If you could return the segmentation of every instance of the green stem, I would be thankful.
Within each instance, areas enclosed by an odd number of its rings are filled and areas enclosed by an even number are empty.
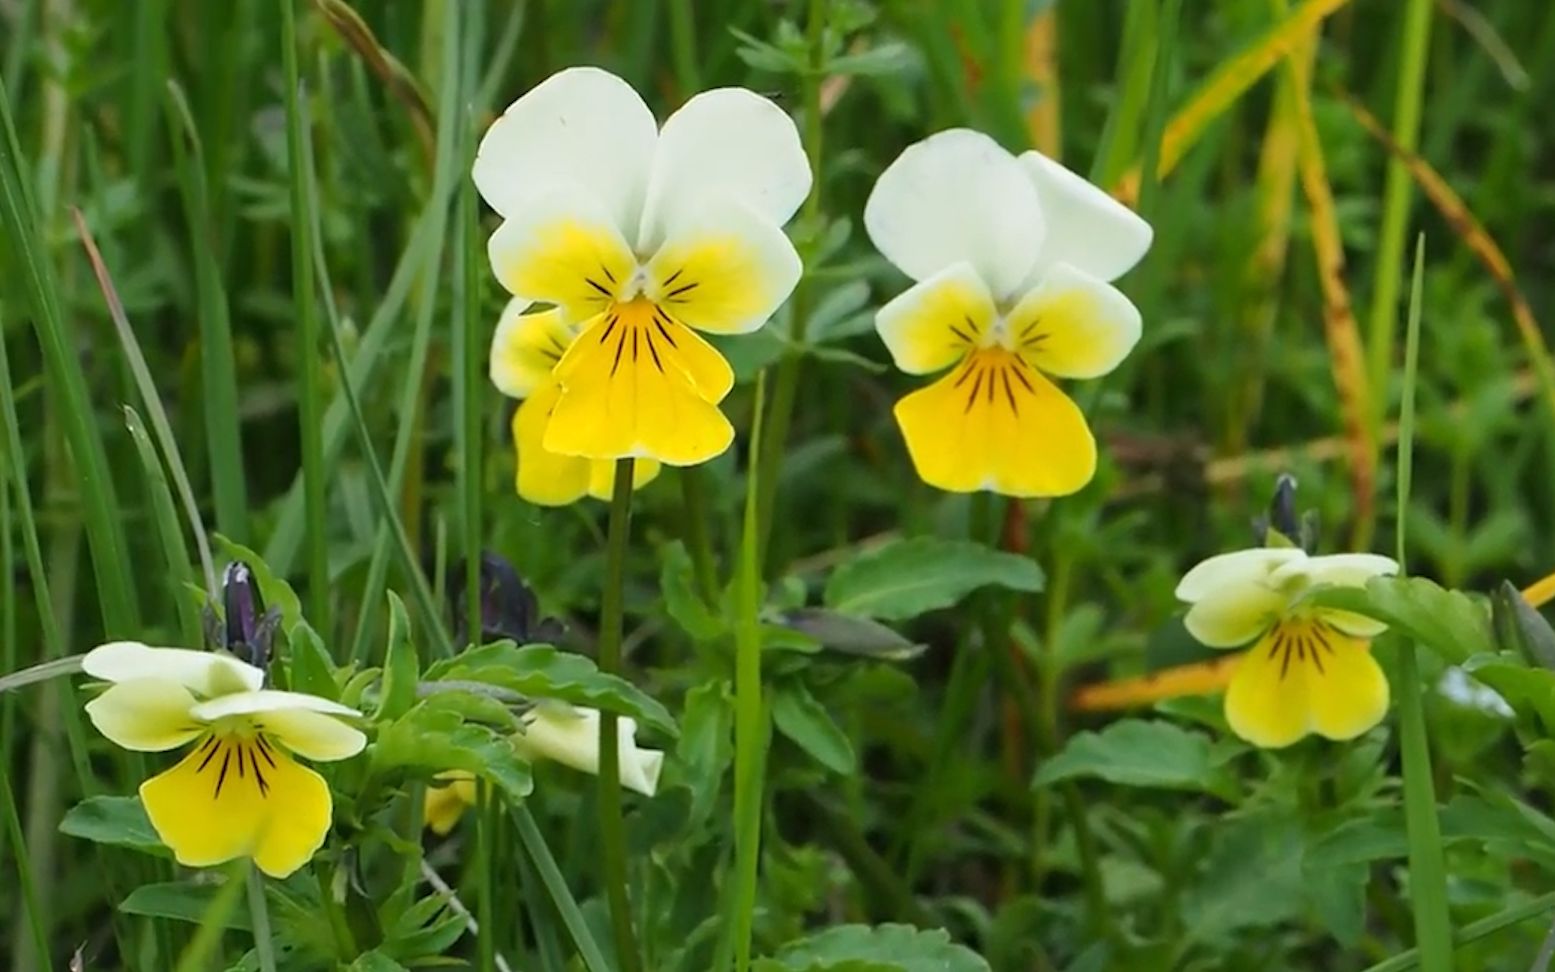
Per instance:
[[[1453,966],[1451,954],[1452,936],[1448,908],[1444,862],[1415,643],[1405,640],[1399,647],[1397,668],[1405,813],[1409,846],[1410,888],[1418,947],[1421,951],[1421,967],[1428,972],[1450,972]]]
[[[1555,907],[1555,892],[1551,892],[1506,909],[1463,927],[1454,937],[1454,947],[1461,947],[1536,917],[1547,917]],[[1406,972],[1422,965],[1421,949],[1417,947],[1398,954],[1367,968],[1362,972]]]
[[[1386,412],[1388,397],[1385,392],[1392,359],[1397,306],[1401,282],[1406,226],[1412,191],[1411,175],[1405,163],[1394,154],[1387,162],[1381,230],[1376,250],[1377,264],[1368,325],[1368,358],[1370,386],[1374,391],[1375,421]],[[1429,42],[1432,0],[1409,0],[1404,12],[1401,59],[1395,99],[1391,137],[1405,152],[1413,152],[1418,145],[1424,78]]]
[[[604,876],[619,966],[626,972],[641,972],[641,960],[632,925],[628,893],[624,815],[619,761],[617,715],[602,711],[600,720],[599,755],[599,806]],[[598,662],[601,672],[619,676],[622,665],[621,653],[625,562],[629,536],[634,460],[627,457],[616,462],[607,536],[606,567],[598,642]]]
[[[274,945],[265,893],[263,878],[257,868],[250,864],[247,877],[248,902],[255,946],[261,972],[276,972]]]
[[[762,490],[758,498],[759,560],[765,563],[774,512],[775,490],[796,401],[805,340],[814,297],[811,276],[808,272],[799,281],[792,296],[790,345],[778,367],[763,448],[758,451],[753,444],[751,455],[756,456]],[[823,130],[820,97],[820,83],[824,67],[824,32],[828,3],[824,0],[810,0],[807,19],[807,38],[811,62],[802,79],[802,103],[804,115],[803,141],[813,180],[812,188],[803,208],[803,222],[809,231],[818,233],[822,202],[822,166]]]
[[[466,573],[465,604],[467,638],[472,645],[481,643],[481,484],[483,467],[481,418],[483,393],[480,299],[480,272],[485,263],[473,180],[463,179],[460,203],[462,315],[455,338],[462,360],[461,388],[462,418],[459,439],[461,457],[459,471],[463,500],[463,541]],[[472,112],[465,125],[464,158],[474,158],[477,121]]]
[[[288,153],[290,166],[291,260],[294,312],[297,320],[298,396],[308,571],[309,617],[314,627],[327,637],[329,592],[325,463],[322,442],[323,399],[321,362],[318,354],[319,330],[315,307],[314,268],[310,249],[307,173],[302,127],[306,124],[299,101],[300,82],[294,0],[279,0],[282,11],[282,37]]]
[[[534,865],[578,951],[588,972],[613,972],[594,940],[587,924],[528,808],[520,803],[512,812],[521,842]]]
[[[761,538],[759,512],[764,481],[759,464],[753,464],[748,477],[737,583],[735,646],[735,792],[734,797],[736,874],[733,898],[734,961],[737,972],[745,972],[750,964],[762,820],[762,787],[768,737],[762,682],[759,620]],[[765,372],[760,373],[756,386],[750,455],[761,456],[765,396]]]
[[[5,818],[4,823],[11,843],[15,849],[13,857],[28,927],[32,936],[35,959],[48,966],[49,945],[27,848],[18,814],[7,766],[0,764],[0,800]]]
[[[692,562],[694,578],[698,592],[708,607],[716,609],[719,597],[716,567],[708,530],[709,508],[705,483],[701,467],[689,466],[680,470],[684,516],[684,530],[686,542]]]

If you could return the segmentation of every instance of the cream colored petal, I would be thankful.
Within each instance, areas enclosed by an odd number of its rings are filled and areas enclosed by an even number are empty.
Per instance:
[[[1014,349],[1033,365],[1048,374],[1069,378],[1095,378],[1111,372],[1136,345],[1142,332],[1139,310],[1119,290],[1064,263],[1051,267],[1042,283],[1024,296],[1006,318]]]
[[[90,677],[111,682],[150,678],[168,679],[183,685],[198,695],[207,698],[229,693],[258,689],[264,682],[265,672],[223,653],[175,648],[151,647],[138,642],[121,641],[104,644],[88,652],[82,659],[82,670]]]
[[[1244,645],[1259,637],[1277,621],[1288,606],[1288,597],[1259,582],[1244,582],[1221,586],[1193,604],[1184,618],[1185,627],[1199,641],[1209,647],[1232,648]]]
[[[1385,623],[1359,613],[1328,608],[1322,608],[1313,612],[1315,617],[1348,635],[1365,639],[1373,638],[1384,632],[1389,627]]]
[[[1147,222],[1110,195],[1057,162],[1034,151],[1024,152],[1018,161],[1036,189],[1047,224],[1047,237],[1026,287],[1038,285],[1049,267],[1064,262],[1102,281],[1111,281],[1129,270],[1143,257],[1152,242],[1153,230]]]
[[[188,743],[204,731],[204,723],[191,714],[197,701],[188,688],[169,678],[133,678],[115,683],[85,706],[86,713],[98,731],[117,745],[130,750],[144,752],[166,751]]]
[[[934,135],[907,148],[881,175],[866,202],[864,224],[876,248],[909,277],[921,281],[958,262],[970,263],[999,301],[1011,296],[1029,273],[1044,241],[1046,224],[1036,190],[1016,159],[988,136],[966,129],[952,129]]]
[[[596,67],[572,67],[556,73],[515,101],[487,131],[479,144],[472,174],[480,193],[494,210],[510,219],[555,184],[573,184],[596,201],[613,227],[622,232],[635,233],[658,135],[654,117],[635,90],[622,79]]]
[[[296,710],[309,711],[338,716],[357,717],[361,715],[357,710],[333,701],[309,694],[277,690],[261,690],[251,692],[229,695],[194,706],[193,715],[205,722],[211,722],[224,717]]]
[[[506,305],[493,336],[489,361],[489,376],[500,392],[514,398],[526,398],[549,381],[552,370],[575,336],[560,312],[556,309],[523,313],[531,305],[525,299],[515,298]]]
[[[697,94],[664,122],[655,154],[637,244],[639,251],[650,252],[683,229],[681,221],[694,216],[707,198],[717,196],[735,200],[778,228],[789,220],[809,192],[812,174],[796,128],[788,114],[769,100],[743,88],[721,88]]]
[[[1274,572],[1273,583],[1286,583],[1301,578],[1314,585],[1345,587],[1363,587],[1372,577],[1397,574],[1398,563],[1389,557],[1366,553],[1321,555],[1309,558],[1302,562],[1294,562],[1282,565]]]
[[[599,766],[599,738],[601,717],[598,710],[558,704],[541,704],[525,715],[523,732],[514,741],[520,752],[530,756],[550,759],[585,773],[597,774]],[[622,785],[649,796],[655,794],[663,759],[662,751],[638,749],[635,739],[636,721],[621,716],[617,721],[620,780]]]
[[[1229,584],[1265,581],[1278,566],[1307,559],[1306,554],[1298,548],[1253,548],[1213,556],[1201,562],[1187,572],[1176,587],[1175,596],[1182,601],[1194,602]]]
[[[347,759],[361,752],[366,745],[366,737],[361,731],[345,723],[335,716],[305,709],[267,710],[252,716],[252,725],[292,752],[311,760],[325,762]]]

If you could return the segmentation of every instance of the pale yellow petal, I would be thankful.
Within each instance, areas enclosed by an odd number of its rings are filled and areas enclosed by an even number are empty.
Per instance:
[[[517,298],[560,306],[568,321],[581,321],[601,312],[623,292],[637,265],[629,247],[616,228],[600,216],[592,201],[558,192],[509,215],[489,239],[488,251],[493,271],[503,286]]]
[[[561,392],[560,384],[548,379],[515,412],[512,423],[517,459],[515,483],[517,494],[528,502],[546,506],[563,506],[576,501],[586,494],[590,473],[590,459],[558,454],[545,449],[543,443],[550,417]]]
[[[203,699],[224,694],[258,689],[264,681],[265,672],[223,653],[176,648],[153,647],[137,642],[122,641],[104,644],[88,652],[82,659],[82,669],[89,677],[112,682],[149,678],[169,679],[183,685]]]
[[[649,260],[646,296],[683,324],[712,334],[744,334],[760,328],[791,293],[803,270],[798,254],[780,227],[734,199],[712,199],[680,221],[676,230]]]
[[[1117,289],[1062,263],[1049,269],[1040,285],[1025,295],[1008,315],[1006,324],[1016,349],[1028,361],[1046,373],[1066,378],[1092,378],[1107,374],[1119,364],[1138,342],[1141,332],[1141,316],[1133,304]]]
[[[1389,685],[1381,668],[1373,656],[1368,642],[1323,626],[1314,626],[1308,639],[1308,649],[1315,659],[1312,680],[1312,728],[1319,734],[1333,740],[1347,740],[1365,733],[1380,723],[1386,714],[1390,696]]]
[[[1282,565],[1306,559],[1307,555],[1298,548],[1254,548],[1215,555],[1197,564],[1184,575],[1176,588],[1175,595],[1180,600],[1194,602],[1210,595],[1221,587],[1252,582],[1273,582],[1269,580],[1274,570]]]
[[[927,484],[953,492],[991,490],[1012,497],[1064,496],[1081,488],[1095,475],[1096,445],[1082,413],[1066,395],[1033,369],[1008,352],[992,349],[972,354],[964,364],[931,385],[900,400],[894,410],[918,474]]]
[[[136,678],[115,683],[85,706],[86,713],[98,731],[117,745],[134,751],[149,752],[167,751],[190,742],[204,730],[204,722],[191,715],[197,699],[179,682],[165,678]]]
[[[1358,613],[1329,608],[1322,608],[1314,611],[1314,616],[1348,635],[1365,639],[1374,638],[1387,630],[1388,624]]]
[[[1243,655],[1233,675],[1225,697],[1225,715],[1232,731],[1248,742],[1263,748],[1281,748],[1296,742],[1310,731],[1312,718],[1308,665],[1296,659],[1287,634],[1275,628]]]
[[[910,374],[925,374],[937,372],[956,363],[975,347],[993,325],[996,313],[992,298],[983,282],[969,264],[958,263],[912,287],[883,306],[876,315],[876,327],[899,369]]]
[[[1246,582],[1239,584],[1227,585],[1193,604],[1184,618],[1185,628],[1203,645],[1219,648],[1232,648],[1244,645],[1260,636],[1278,620],[1288,605],[1289,597],[1259,582]]]
[[[517,749],[528,757],[550,759],[585,773],[597,774],[599,767],[599,743],[601,715],[598,710],[561,704],[540,704],[525,715],[523,732],[514,738]],[[654,795],[663,763],[663,752],[638,748],[636,742],[636,722],[629,717],[619,717],[616,722],[619,760],[619,774],[622,785],[648,796]]]
[[[467,809],[477,804],[476,782],[471,774],[459,771],[439,773],[434,784],[427,786],[424,799],[423,816],[427,827],[440,836],[445,836],[452,831]]]
[[[494,385],[505,395],[522,399],[534,393],[536,389],[549,382],[552,371],[572,341],[574,335],[558,309],[524,313],[529,304],[526,300],[514,298],[504,309],[494,334],[490,350],[489,375]]]
[[[198,867],[216,865],[238,857],[252,856],[262,871],[275,878],[285,878],[306,863],[323,843],[330,825],[332,806],[329,789],[318,774],[296,763],[281,749],[262,737],[210,735],[175,767],[143,783],[139,793],[153,827],[181,864]]]
[[[338,761],[357,755],[365,748],[366,738],[363,732],[332,715],[300,709],[267,712],[253,717],[253,724],[269,738],[279,743],[296,754],[318,762]]]
[[[1286,583],[1300,579],[1311,585],[1345,587],[1362,587],[1373,577],[1397,574],[1398,563],[1390,557],[1366,553],[1346,553],[1311,557],[1302,562],[1284,565],[1274,573],[1274,583]]]

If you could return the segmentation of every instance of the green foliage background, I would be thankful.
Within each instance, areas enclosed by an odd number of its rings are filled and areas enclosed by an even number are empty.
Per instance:
[[[1531,352],[1491,274],[1346,107],[1352,97],[1411,142],[1410,105],[1419,109],[1418,147],[1504,251],[1536,317],[1550,310],[1555,7],[1518,1],[736,0],[299,3],[290,49],[280,0],[15,0],[0,5],[0,64],[8,121],[0,156],[0,321],[8,428],[0,443],[0,672],[13,672],[117,637],[198,646],[201,575],[178,481],[185,475],[205,526],[269,566],[272,603],[291,581],[284,668],[295,684],[374,707],[371,676],[399,644],[412,680],[469,677],[636,714],[671,761],[659,796],[629,803],[630,876],[648,969],[700,971],[712,966],[731,889],[734,589],[758,372],[779,414],[788,381],[793,424],[779,441],[762,611],[763,677],[771,707],[754,969],[782,970],[1404,969],[1416,941],[1394,718],[1356,742],[1253,752],[1227,733],[1214,699],[1181,698],[1128,718],[1067,711],[1073,686],[1207,658],[1175,621],[1174,580],[1203,555],[1247,545],[1277,473],[1294,472],[1332,551],[1360,538],[1389,553],[1407,521],[1411,573],[1471,591],[1531,582],[1555,567],[1555,450]],[[485,383],[483,354],[503,298],[483,259],[494,216],[477,211],[467,177],[475,139],[496,111],[556,69],[589,62],[634,83],[661,117],[700,88],[744,84],[795,112],[818,166],[819,200],[790,228],[808,265],[800,292],[760,334],[724,344],[741,382],[725,406],[741,437],[690,486],[670,472],[637,496],[625,601],[627,686],[554,653],[448,663],[446,580],[473,538],[511,561],[568,630],[565,651],[592,654],[603,580],[604,504],[540,510],[513,496],[509,404]],[[1040,145],[1109,189],[1133,169],[1156,244],[1122,286],[1144,313],[1145,339],[1116,374],[1076,387],[1103,444],[1102,472],[1079,496],[1023,506],[941,494],[915,479],[889,408],[915,381],[895,373],[872,328],[873,311],[905,283],[870,247],[858,218],[873,178],[910,142],[965,124],[1016,150]],[[336,770],[337,834],[319,865],[271,891],[284,968],[390,969],[442,960],[491,968],[490,947],[524,969],[592,968],[577,935],[609,943],[590,779],[499,753],[490,706],[406,700],[380,718],[372,758]],[[90,968],[255,967],[237,885],[178,875],[127,797],[156,760],[114,752],[83,722],[77,690],[58,679],[0,694],[0,767],[15,805],[0,842],[0,961],[19,969]],[[1549,919],[1555,833],[1549,673],[1493,655],[1481,605],[1431,588],[1384,591],[1370,606],[1419,641],[1452,925],[1468,942],[1435,968],[1528,969]],[[1163,182],[1151,177],[1167,122],[1292,14],[1321,7],[1310,94],[1370,374],[1378,479],[1367,503],[1356,494],[1307,198],[1299,182],[1280,58],[1213,117]],[[460,760],[480,766],[535,830],[496,811],[447,840],[418,843],[419,794],[431,772]],[[1425,235],[1413,490],[1398,510],[1390,423],[1402,393],[1403,304],[1417,233]],[[1511,719],[1455,703],[1437,691],[1445,664],[1465,661],[1519,710]],[[145,367],[115,327],[72,218],[77,209],[99,248]],[[420,852],[495,929],[478,944],[418,870]],[[294,50],[306,139],[288,144],[286,50]],[[578,903],[569,917],[531,840],[543,839]],[[362,420],[345,407],[341,361],[349,362]],[[400,591],[405,614],[392,626],[384,591]]]

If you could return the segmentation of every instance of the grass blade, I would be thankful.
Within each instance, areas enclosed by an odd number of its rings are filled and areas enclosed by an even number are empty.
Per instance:
[[[124,406],[126,424],[140,459],[152,505],[153,519],[162,544],[167,570],[167,597],[174,604],[185,646],[198,647],[204,642],[201,621],[194,604],[182,588],[184,583],[195,581],[196,575],[189,560],[172,495],[155,448],[140,417],[131,406]]]
[[[527,807],[520,805],[512,810],[518,834],[546,889],[578,951],[588,972],[614,972],[595,941],[581,912],[557,864]]]

